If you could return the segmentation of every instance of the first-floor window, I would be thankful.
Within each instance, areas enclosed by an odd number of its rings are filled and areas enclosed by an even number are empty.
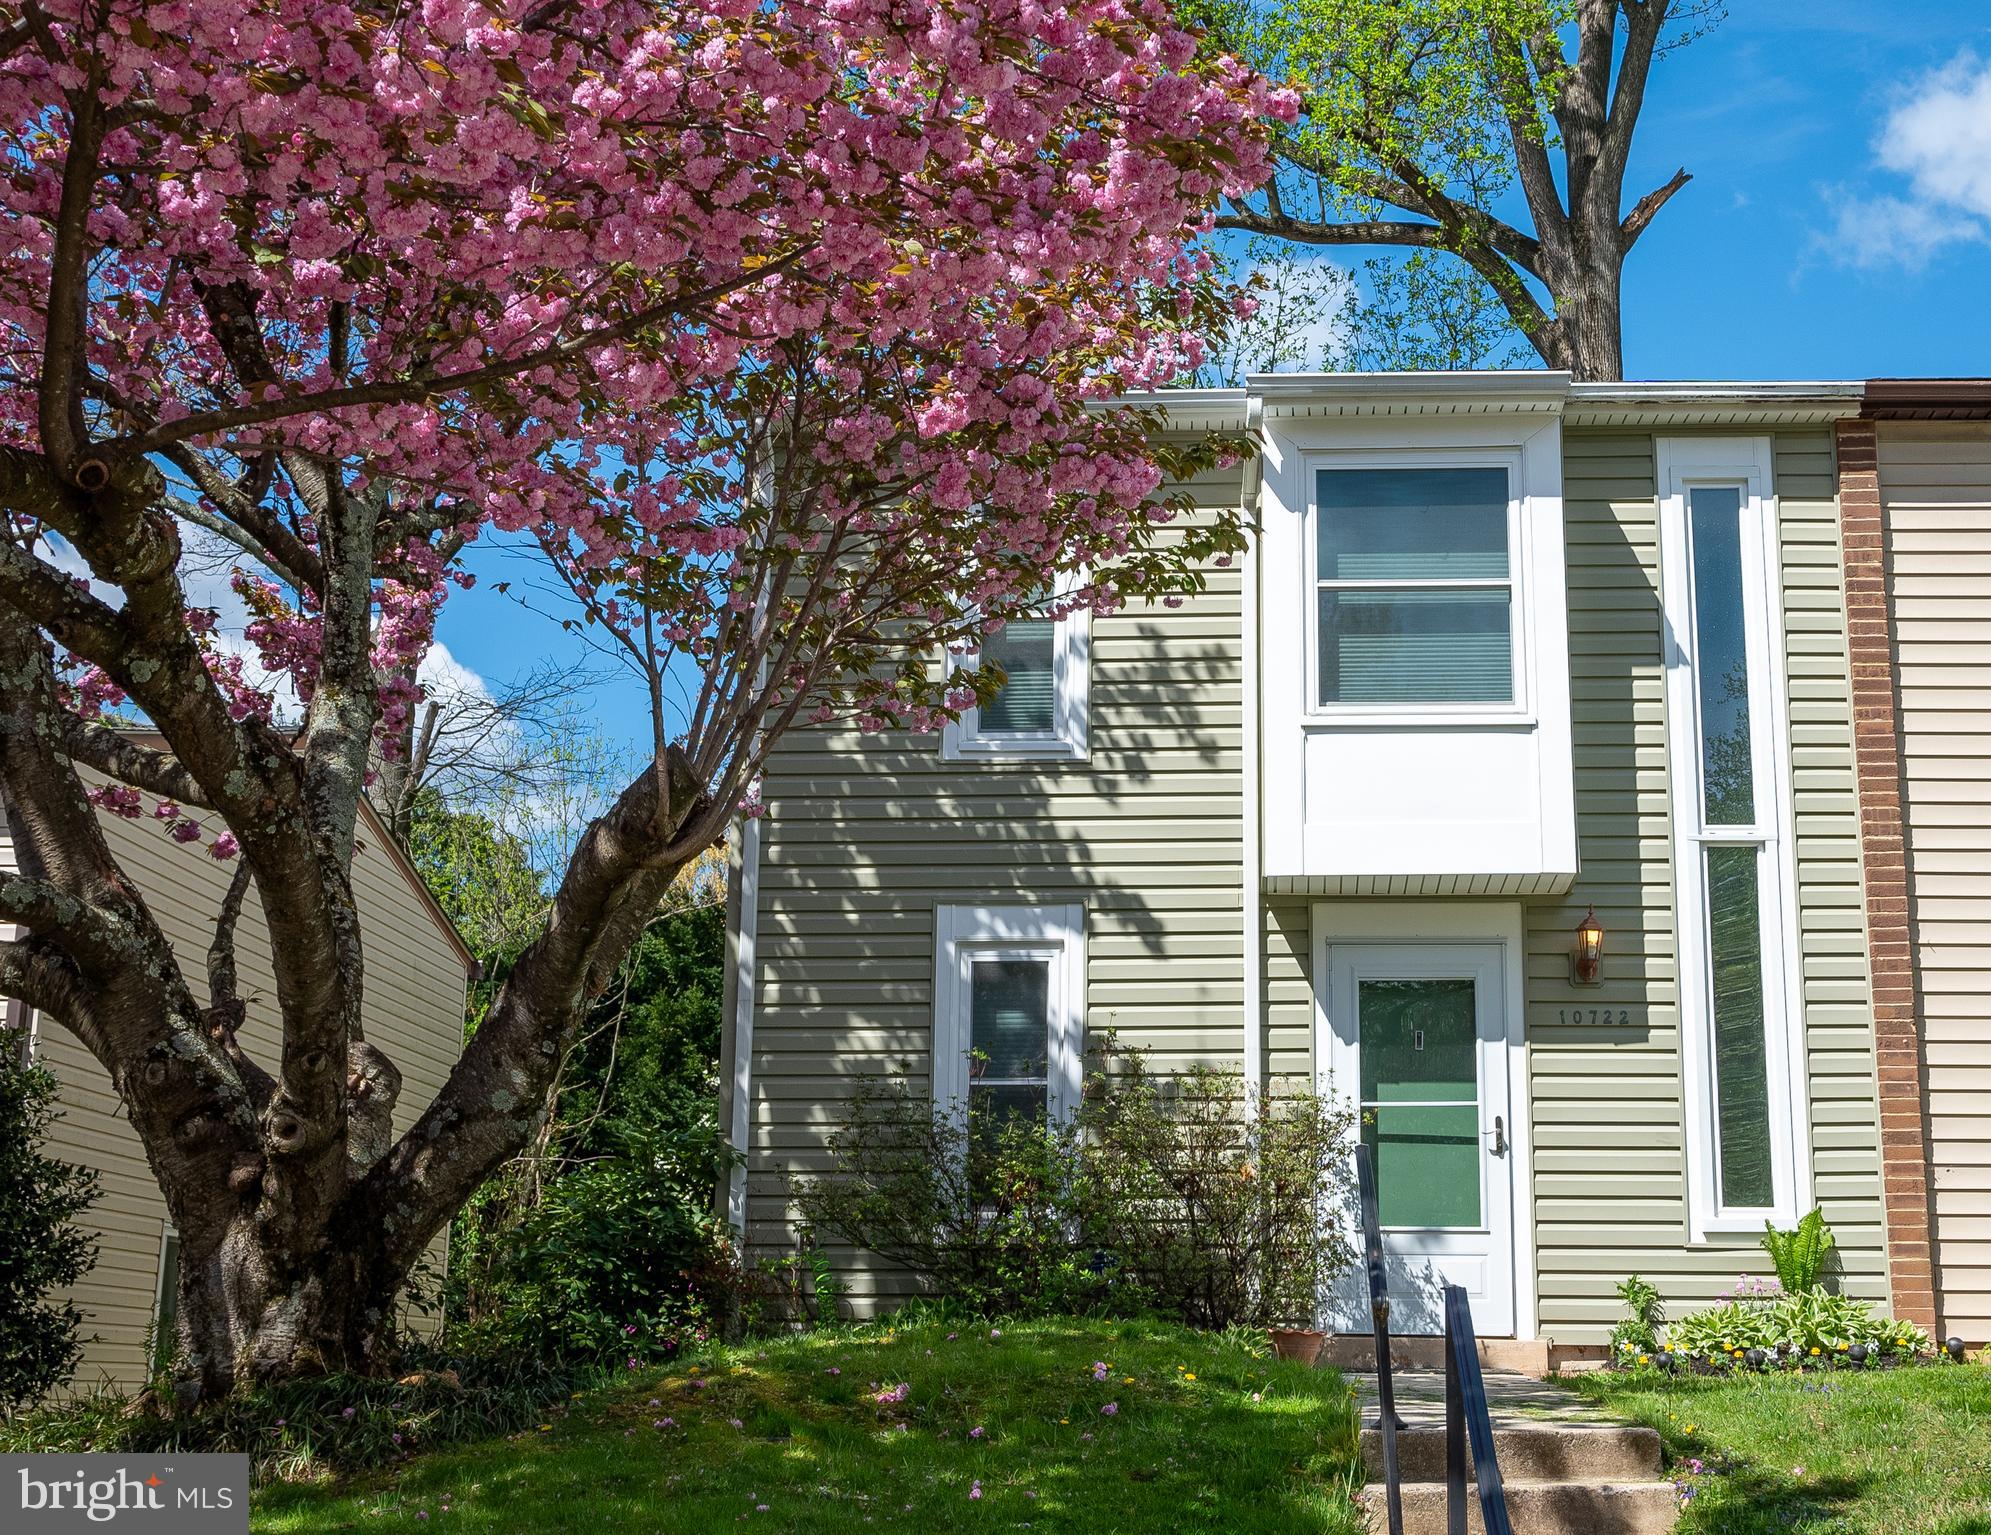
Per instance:
[[[1793,1220],[1805,1202],[1809,1152],[1805,1124],[1800,983],[1789,933],[1794,927],[1793,823],[1784,719],[1778,545],[1768,443],[1756,438],[1662,440],[1661,450],[1662,593],[1671,642],[1667,659],[1668,748],[1672,783],[1689,1202],[1693,1233],[1760,1232],[1765,1219]]]
[[[989,1134],[1018,1119],[1066,1121],[1075,1113],[1079,1097],[1083,1048],[1083,906],[954,906],[936,910],[934,1026],[934,1102],[942,1112],[961,1116],[971,1110],[978,1127]]]

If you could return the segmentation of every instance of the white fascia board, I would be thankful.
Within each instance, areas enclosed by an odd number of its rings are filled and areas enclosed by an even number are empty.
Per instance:
[[[1635,426],[1655,429],[1706,426],[1761,426],[1821,424],[1858,415],[1863,406],[1864,386],[1856,381],[1658,381],[1633,383],[1580,383],[1572,385],[1565,413],[1572,426]]]
[[[1571,383],[1568,373],[1544,370],[1254,375],[1246,382],[1267,415],[1449,416],[1494,413],[1558,414],[1562,409]]]

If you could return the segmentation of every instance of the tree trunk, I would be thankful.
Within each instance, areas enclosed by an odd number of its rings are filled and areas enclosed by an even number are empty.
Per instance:
[[[182,1408],[219,1400],[233,1392],[288,1378],[338,1372],[377,1376],[393,1367],[397,1350],[397,1301],[408,1275],[356,1244],[324,1239],[299,1256],[271,1251],[266,1242],[268,1227],[246,1205],[199,1254],[182,1246],[179,1280],[174,1397]]]
[[[1620,381],[1623,377],[1621,321],[1621,268],[1616,261],[1590,261],[1553,295],[1557,305],[1557,328],[1562,332],[1570,371],[1577,381]]]

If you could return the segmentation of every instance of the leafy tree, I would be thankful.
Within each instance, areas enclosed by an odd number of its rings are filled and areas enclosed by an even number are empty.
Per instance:
[[[1719,20],[1720,0],[1184,0],[1184,14],[1210,28],[1211,39],[1301,93],[1302,115],[1278,140],[1278,172],[1250,197],[1234,197],[1218,226],[1315,246],[1387,245],[1454,254],[1470,271],[1452,296],[1427,288],[1421,312],[1440,315],[1468,291],[1498,304],[1545,363],[1589,380],[1622,378],[1621,287],[1625,258],[1663,207],[1691,178],[1684,169],[1626,205],[1625,170],[1654,62]],[[1488,351],[1483,345],[1406,354],[1413,362]],[[1517,189],[1525,220],[1508,216]]]
[[[1491,289],[1473,271],[1421,250],[1399,260],[1371,259],[1364,262],[1370,296],[1357,307],[1346,355],[1348,366],[1361,371],[1458,370],[1520,366],[1526,350]]]
[[[1388,371],[1498,368],[1518,365],[1525,351],[1505,313],[1483,282],[1471,271],[1419,250],[1403,260],[1369,259],[1363,265],[1369,291],[1365,297],[1350,273],[1318,252],[1299,254],[1293,246],[1255,235],[1226,262],[1251,295],[1250,310],[1224,332],[1202,365],[1182,383],[1218,387],[1237,385],[1252,373],[1287,371]]]
[[[428,788],[417,795],[410,806],[407,848],[411,861],[478,962],[483,981],[504,972],[544,926],[550,908],[542,876],[524,842],[506,832],[490,812],[451,810],[439,792]]]
[[[15,1042],[0,1029],[0,1408],[12,1409],[32,1402],[68,1378],[81,1354],[81,1314],[71,1301],[49,1299],[51,1291],[77,1283],[95,1261],[95,1241],[71,1223],[96,1199],[96,1173],[44,1156],[39,1146],[56,1113],[57,1082],[50,1070],[22,1062]]]
[[[859,0],[827,6],[664,0],[135,0],[114,6],[32,1],[0,7],[4,372],[0,419],[0,783],[22,872],[0,886],[0,988],[69,1026],[119,1085],[182,1241],[177,1398],[184,1403],[312,1370],[391,1368],[394,1300],[422,1251],[476,1187],[541,1133],[559,1064],[680,868],[717,840],[774,741],[797,719],[930,726],[1000,679],[940,675],[928,658],[1041,603],[1062,572],[1096,573],[1069,601],[1103,607],[1196,589],[1206,560],[1243,544],[1235,516],[1183,530],[1159,492],[1217,452],[1157,441],[1150,418],[1096,402],[1177,374],[1229,298],[1187,250],[1220,196],[1261,180],[1277,93],[1179,31],[1160,0],[995,0],[966,11]],[[370,761],[404,739],[420,663],[468,542],[496,531],[534,549],[543,575],[646,658],[654,716],[639,766],[584,831],[551,889],[549,921],[513,963],[445,1087],[395,1136],[400,1071],[360,1026],[368,968],[350,880],[355,821]],[[206,1007],[96,820],[150,803],[194,855],[241,859],[230,908],[256,893],[271,935],[282,1048],[264,1063],[241,1047],[224,954]],[[185,525],[233,542],[261,661],[305,703],[294,726],[187,596]],[[171,749],[155,752],[105,720],[121,704],[147,717]]]

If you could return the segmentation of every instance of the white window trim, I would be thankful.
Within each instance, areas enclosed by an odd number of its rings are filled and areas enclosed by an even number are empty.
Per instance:
[[[1303,522],[1304,717],[1308,723],[1346,725],[1400,725],[1477,723],[1523,725],[1535,723],[1529,686],[1532,675],[1529,652],[1532,552],[1522,449],[1509,445],[1477,447],[1403,447],[1313,451],[1302,455],[1306,512]],[[1507,514],[1509,569],[1505,582],[1510,596],[1510,666],[1514,695],[1511,701],[1485,702],[1323,703],[1320,699],[1319,654],[1319,525],[1318,472],[1324,469],[1497,468],[1505,471],[1509,490]],[[1492,580],[1426,581],[1411,582],[1382,581],[1373,584],[1484,589],[1500,584]]]
[[[970,966],[976,958],[1043,958],[1051,960],[1051,983],[1048,994],[1047,1109],[1051,1123],[1070,1123],[1080,1102],[1084,1040],[1084,907],[1080,903],[1049,906],[938,906],[935,910],[933,1017],[933,1101],[937,1111],[955,1121],[965,1116],[969,1093],[970,1005]]]
[[[1659,438],[1657,449],[1666,700],[1684,1101],[1684,1125],[1690,1240],[1699,1244],[1724,1235],[1760,1236],[1765,1220],[1791,1225],[1813,1202],[1799,932],[1788,692],[1785,672],[1780,538],[1771,442],[1767,437]],[[1712,981],[1706,918],[1705,847],[1724,843],[1762,846],[1759,916],[1774,1200],[1767,1208],[1724,1207],[1720,1198],[1713,1048]],[[1756,823],[1752,828],[1705,826],[1699,690],[1689,648],[1695,636],[1687,495],[1696,486],[1740,487],[1743,514],[1758,536],[1742,538],[1745,627]]]
[[[1089,743],[1090,608],[1083,605],[1056,621],[1053,655],[1054,724],[1049,733],[986,733],[981,727],[979,705],[962,709],[959,720],[944,723],[940,753],[943,761],[1088,760]],[[947,654],[947,671],[973,670],[979,663],[979,651]],[[1060,579],[1056,588],[1061,598],[1077,591],[1087,578],[1080,572]]]

